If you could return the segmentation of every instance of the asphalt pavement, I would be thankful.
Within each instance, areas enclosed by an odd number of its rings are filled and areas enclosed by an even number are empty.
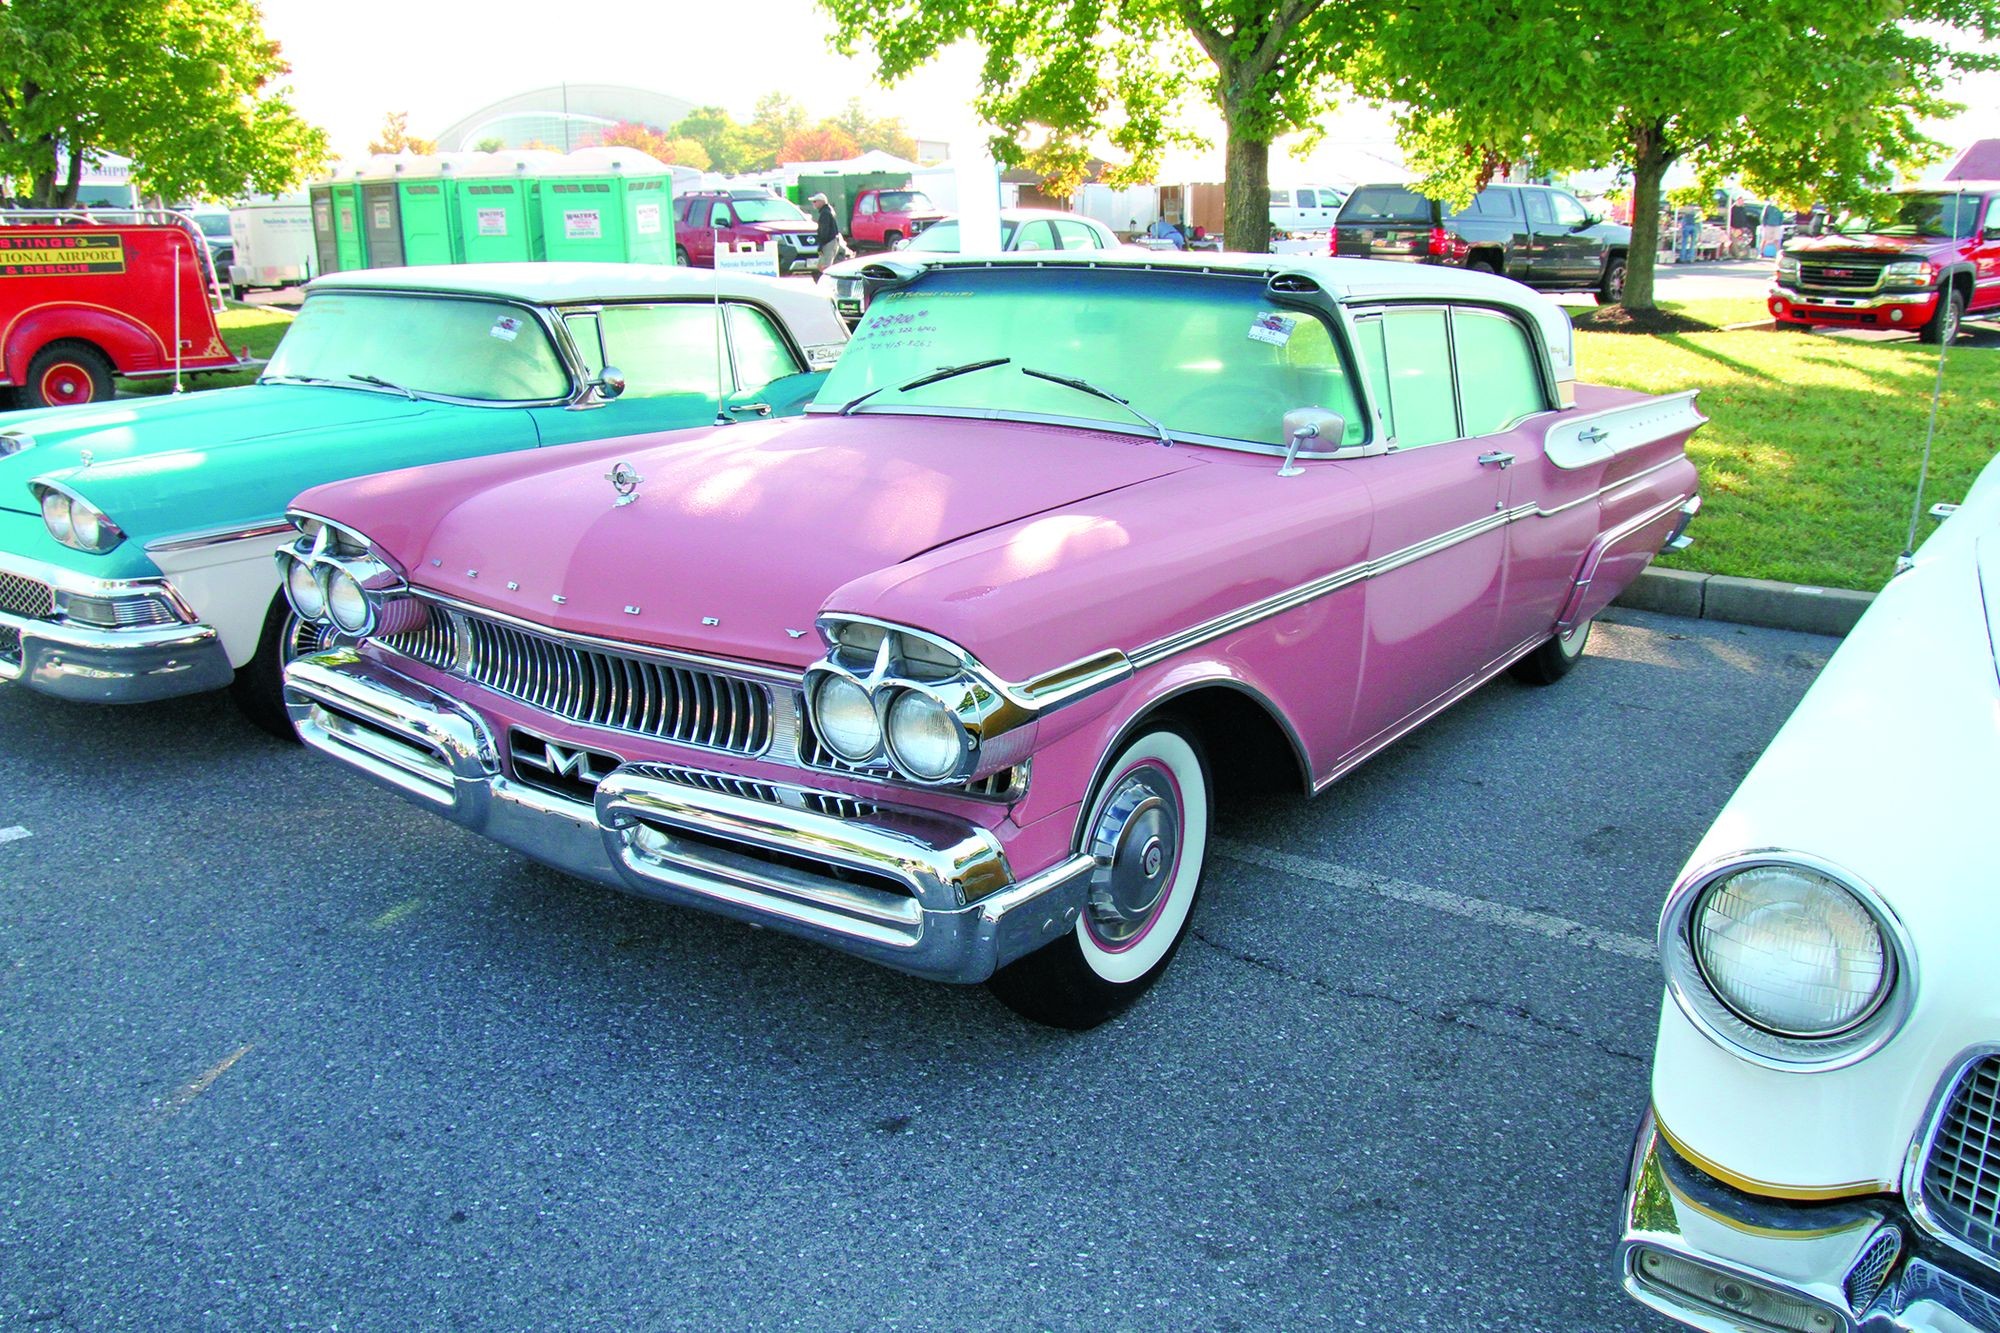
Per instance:
[[[1645,1094],[1661,982],[1649,946],[1661,897],[1699,835],[1836,645],[1825,638],[1617,611],[1571,676],[1549,690],[1497,681],[1313,800],[1289,796],[1225,813],[1188,944],[1161,985],[1121,1021],[1080,1036],[1027,1027],[983,992],[913,981],[779,936],[566,880],[253,730],[221,695],[122,710],[70,706],[0,686],[0,1327],[48,1329],[1132,1329],[1663,1330],[1619,1292],[1611,1261],[1624,1158]]]

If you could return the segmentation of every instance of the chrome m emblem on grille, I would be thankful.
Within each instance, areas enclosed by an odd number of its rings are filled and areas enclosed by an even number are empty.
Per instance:
[[[538,771],[551,777],[595,787],[622,762],[615,756],[565,746],[522,732],[514,732],[512,740],[512,756],[516,766]]]
[[[635,500],[637,487],[645,479],[633,467],[630,463],[621,461],[604,478],[611,483],[619,498],[615,502],[615,506],[627,505]]]

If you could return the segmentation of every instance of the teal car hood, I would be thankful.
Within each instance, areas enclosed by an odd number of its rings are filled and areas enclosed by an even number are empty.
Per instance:
[[[43,476],[62,481],[112,515],[130,536],[142,539],[162,532],[161,520],[172,522],[171,531],[205,527],[204,517],[188,507],[196,492],[225,487],[234,494],[261,472],[301,476],[299,488],[325,473],[329,435],[349,442],[352,428],[443,412],[478,411],[410,399],[388,392],[293,385],[252,385],[183,395],[112,401],[97,405],[0,414],[0,431],[32,435],[34,446],[0,458],[0,508],[35,513],[38,505],[28,483]],[[237,454],[215,477],[197,466]],[[151,491],[155,503],[133,504]],[[231,511],[245,513],[245,505],[232,503]]]

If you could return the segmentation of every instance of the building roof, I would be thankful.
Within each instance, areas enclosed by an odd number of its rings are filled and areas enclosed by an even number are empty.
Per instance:
[[[694,102],[674,95],[626,85],[577,83],[555,85],[521,92],[479,108],[439,132],[435,140],[440,151],[466,150],[489,138],[500,138],[507,147],[522,147],[532,140],[565,152],[581,145],[583,138],[623,120],[669,129],[697,108]]]
[[[401,291],[496,297],[537,305],[562,305],[659,299],[733,299],[757,302],[779,314],[801,344],[808,347],[845,342],[846,332],[830,301],[809,284],[755,275],[664,265],[581,262],[519,262],[384,268],[340,272],[319,277],[308,284],[308,293],[327,290]]]

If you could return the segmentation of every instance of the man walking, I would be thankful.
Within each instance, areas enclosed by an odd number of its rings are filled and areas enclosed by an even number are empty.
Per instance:
[[[838,221],[825,194],[816,192],[808,201],[814,211],[817,225],[817,271],[822,274],[833,264],[852,257],[854,253],[841,233]]]

